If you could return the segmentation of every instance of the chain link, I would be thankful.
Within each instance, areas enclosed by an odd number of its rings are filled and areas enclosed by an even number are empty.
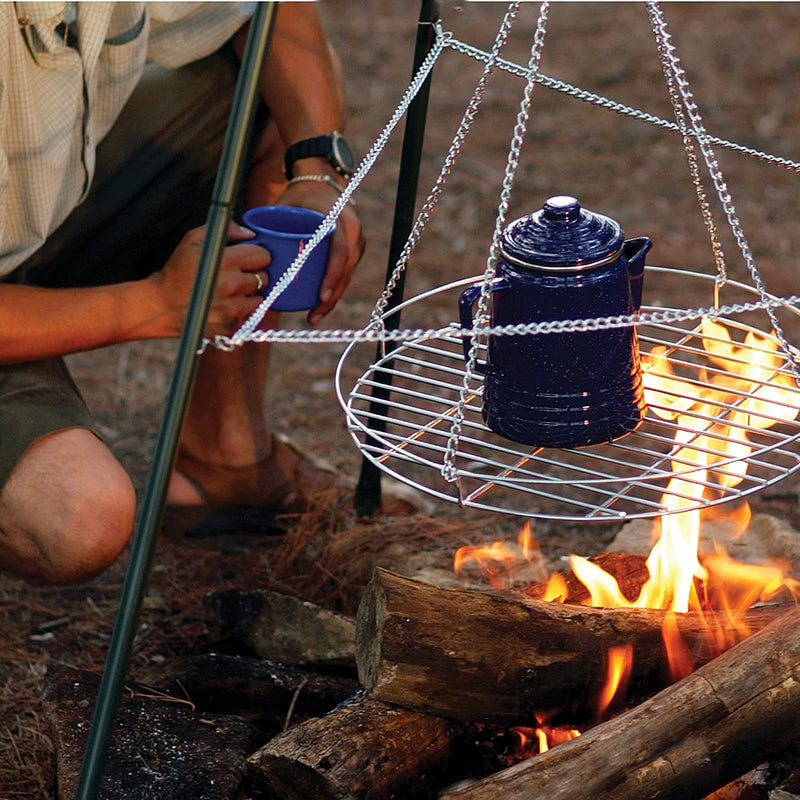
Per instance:
[[[378,159],[394,129],[405,114],[411,102],[419,91],[441,53],[448,37],[439,27],[431,49],[422,63],[391,118],[359,165],[337,200],[307,245],[298,255],[282,277],[270,290],[268,294],[253,314],[243,324],[230,340],[234,347],[251,340],[254,332],[275,300],[294,278],[313,250],[333,227],[355,191]],[[219,337],[213,342],[203,341],[202,349],[212,342],[216,347]]]
[[[407,267],[410,258],[441,194],[450,173],[460,153],[467,134],[476,116],[484,95],[487,81],[502,48],[505,44],[512,24],[519,10],[519,1],[510,5],[503,19],[491,51],[488,55],[481,77],[468,103],[437,178],[417,217],[407,240],[384,290],[380,296],[372,313],[371,324],[378,325],[401,276]],[[440,25],[437,20],[437,36],[442,36]]]
[[[639,120],[660,128],[681,133],[681,127],[675,122],[613,100],[604,96],[575,86],[567,82],[539,73],[534,80],[541,85],[587,103]],[[767,153],[720,137],[708,135],[707,139],[711,144],[743,154],[800,174],[800,162],[788,158]],[[484,61],[489,57],[486,52],[470,44],[451,36],[445,43],[446,47],[480,61]],[[498,69],[523,78],[526,78],[526,67],[501,58],[496,63]]]
[[[521,150],[528,123],[533,90],[543,48],[550,4],[546,1],[541,3],[529,60],[526,83],[509,149],[491,245],[478,300],[477,319],[488,324],[488,312],[491,290],[491,283],[496,273],[496,267],[499,257],[501,235],[505,225],[514,179],[519,163]],[[464,420],[464,409],[470,389],[470,382],[474,374],[481,336],[480,332],[471,335],[471,341],[467,356],[467,364],[459,394],[459,401],[452,419],[450,431],[443,460],[441,473],[446,482],[455,483],[458,478],[455,460]]]
[[[732,199],[715,154],[707,135],[699,110],[695,102],[684,71],[676,52],[659,4],[655,2],[647,2],[646,6],[659,47],[659,51],[665,71],[670,73],[679,92],[682,103],[690,122],[729,225],[742,255],[755,287],[763,300],[769,296],[736,212]],[[765,309],[772,325],[775,336],[783,349],[795,378],[800,381],[800,368],[796,354],[789,344],[781,325],[772,307],[766,305]]]
[[[492,52],[487,52],[455,38],[452,33],[442,31],[440,23],[436,23],[433,46],[402,98],[397,108],[312,240],[291,266],[283,282],[275,287],[246,322],[231,337],[219,335],[201,342],[200,354],[210,346],[225,351],[231,351],[249,341],[310,343],[327,341],[346,342],[362,340],[379,341],[400,341],[413,339],[422,334],[435,335],[436,330],[418,331],[369,332],[360,330],[256,331],[275,298],[294,277],[310,254],[311,250],[333,226],[358,186],[377,160],[389,137],[408,108],[444,49],[450,49],[480,61],[489,62],[496,68],[527,79],[530,75],[530,68],[509,61]],[[396,268],[380,297],[371,318],[371,324],[381,328],[378,316],[388,300],[420,237],[458,153],[480,102],[479,98],[472,97],[442,171],[418,218]],[[695,139],[697,135],[695,130],[607,98],[538,72],[531,77],[534,82],[572,97]],[[800,163],[704,133],[706,145],[716,145],[800,173]],[[792,306],[798,301],[795,295],[779,303],[770,298],[756,304],[725,306],[731,312],[774,308],[781,305]],[[679,317],[658,317],[667,321],[696,319],[722,309],[715,305],[715,309],[693,309],[681,313]],[[724,255],[716,250],[715,237],[710,230],[718,274],[724,275]],[[564,331],[580,330],[580,321],[564,321]],[[641,319],[632,319],[624,324],[640,324],[653,317],[644,314]],[[484,329],[485,334],[504,335],[503,329]],[[530,333],[549,333],[533,324]],[[605,319],[592,320],[592,325],[600,324],[602,329]],[[762,293],[763,285],[759,277],[757,287]]]
[[[665,325],[709,318],[723,318],[773,308],[785,307],[798,314],[799,294],[784,298],[769,297],[759,301],[689,309],[667,309],[650,311],[632,315],[620,315],[597,318],[561,320],[498,326],[479,326],[471,328],[462,328],[454,323],[445,329],[451,335],[465,338],[516,335],[542,335],[605,330],[624,327],[641,327],[649,325]],[[443,328],[412,328],[388,330],[380,326],[371,326],[364,329],[291,330],[283,329],[270,329],[255,331],[248,336],[249,342],[307,344],[371,342],[403,342],[435,338],[442,335]],[[209,345],[225,351],[233,351],[240,343],[230,337],[219,336],[207,341],[200,353]]]
[[[708,231],[717,270],[718,281],[721,285],[728,278],[723,248],[718,236],[715,222],[709,205],[699,169],[699,162],[695,149],[693,136],[694,132],[687,123],[680,92],[673,71],[670,67],[669,55],[665,40],[651,17],[653,28],[671,103],[682,138],[691,176],[697,195],[702,217]]]
[[[800,381],[798,354],[789,344],[773,309],[785,306],[796,312],[800,294],[783,299],[768,294],[747,242],[712,147],[719,146],[800,173],[800,163],[707,134],[658,3],[646,3],[677,123],[543,75],[539,68],[550,3],[542,2],[528,65],[522,66],[499,57],[520,2],[510,4],[490,53],[460,41],[435,22],[435,37],[431,50],[416,73],[393,114],[307,246],[253,314],[231,337],[221,336],[202,340],[200,354],[209,346],[230,352],[247,342],[320,343],[345,343],[361,341],[401,342],[440,336],[442,329],[385,330],[380,318],[413,252],[439,198],[483,98],[487,77],[494,67],[525,78],[526,85],[509,151],[493,236],[478,302],[477,325],[467,330],[453,324],[446,330],[471,340],[466,370],[442,471],[448,482],[458,479],[454,461],[463,422],[462,410],[477,358],[479,343],[490,336],[554,334],[653,324],[665,324],[765,310],[796,378]],[[726,280],[725,259],[699,172],[695,146],[699,147],[730,227],[761,300],[755,302],[681,310],[667,309],[631,315],[490,327],[488,310],[491,280],[495,274],[500,242],[527,122],[533,85],[537,83],[572,97],[681,134],[701,210],[711,240],[719,284]],[[359,330],[257,330],[270,306],[299,271],[311,252],[332,228],[358,186],[371,169],[444,49],[451,49],[485,63],[486,67],[470,100],[436,181],[417,218],[410,236],[370,318],[370,328]]]

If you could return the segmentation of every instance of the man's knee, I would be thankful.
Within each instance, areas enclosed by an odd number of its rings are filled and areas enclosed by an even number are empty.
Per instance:
[[[19,573],[57,583],[77,582],[94,576],[110,565],[128,541],[133,527],[136,508],[135,490],[127,473],[97,438],[86,429],[71,429],[36,442],[18,465],[0,494],[0,565]]]
[[[73,583],[87,580],[99,574],[114,562],[130,538],[134,523],[136,507],[135,491],[126,473],[122,472],[118,475],[106,478],[100,482],[86,487],[86,491],[71,499],[66,512],[61,519],[60,529],[50,541],[50,547],[45,546],[43,553],[41,577],[53,583]]]

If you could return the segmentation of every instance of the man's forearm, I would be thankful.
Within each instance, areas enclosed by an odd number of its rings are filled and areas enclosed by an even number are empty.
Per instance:
[[[167,312],[149,281],[138,281],[104,287],[49,289],[13,284],[0,284],[0,363],[5,364],[45,358],[138,339],[174,336],[179,334],[178,317]]]
[[[345,112],[343,92],[314,2],[280,3],[277,11],[262,86],[262,95],[286,145],[308,138],[342,129],[345,122]],[[247,32],[247,26],[236,34],[233,41],[236,52],[241,57],[244,50]]]

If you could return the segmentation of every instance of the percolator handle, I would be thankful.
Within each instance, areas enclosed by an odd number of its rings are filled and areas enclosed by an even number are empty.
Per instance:
[[[462,329],[471,329],[474,324],[473,312],[472,310],[475,302],[479,297],[481,293],[481,282],[466,288],[461,294],[459,300],[459,304],[460,324]],[[465,360],[469,360],[469,353],[471,345],[471,337],[462,337],[462,344]],[[488,370],[488,364],[483,361],[476,360],[474,366],[476,371],[485,374]],[[490,290],[494,289],[493,285]]]
[[[645,257],[652,246],[652,241],[646,237],[637,237],[624,241],[623,246],[623,255],[627,262],[627,269],[629,281],[632,308],[630,312],[639,312],[641,305],[644,269],[645,265]]]

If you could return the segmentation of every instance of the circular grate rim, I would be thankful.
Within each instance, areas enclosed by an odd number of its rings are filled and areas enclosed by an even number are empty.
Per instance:
[[[353,356],[354,343],[344,352],[337,371],[337,391],[346,414],[350,433],[361,452],[384,472],[427,493],[463,506],[536,518],[600,521],[651,517],[697,509],[742,498],[778,482],[800,467],[800,421],[788,418],[800,407],[800,390],[787,362],[776,363],[775,350],[782,356],[776,338],[740,321],[718,319],[733,335],[737,349],[724,361],[707,359],[698,325],[652,324],[637,328],[641,352],[663,347],[670,370],[682,380],[656,397],[648,392],[648,413],[638,429],[611,443],[573,450],[532,448],[502,438],[485,428],[480,413],[482,380],[479,374],[469,376],[462,431],[455,456],[456,482],[446,482],[442,476],[452,421],[457,409],[466,366],[457,322],[440,328],[435,335],[407,341],[370,365],[348,392],[343,391],[343,367]],[[475,281],[460,281],[405,302],[402,307],[411,306],[437,293]],[[773,357],[744,384],[740,375],[753,362]],[[387,383],[387,379],[393,384],[387,400],[376,403],[371,392]],[[778,398],[764,403],[763,397],[777,381],[783,388]],[[646,375],[663,375],[663,361],[658,369],[646,365]],[[676,400],[686,412],[678,421],[672,411]],[[660,272],[676,272],[667,267],[647,267]],[[712,346],[725,340],[706,335]],[[680,435],[683,445],[676,451],[675,438]],[[749,453],[742,448],[743,439],[749,444]],[[720,383],[735,383],[721,391]],[[708,464],[698,469],[698,460]]]

